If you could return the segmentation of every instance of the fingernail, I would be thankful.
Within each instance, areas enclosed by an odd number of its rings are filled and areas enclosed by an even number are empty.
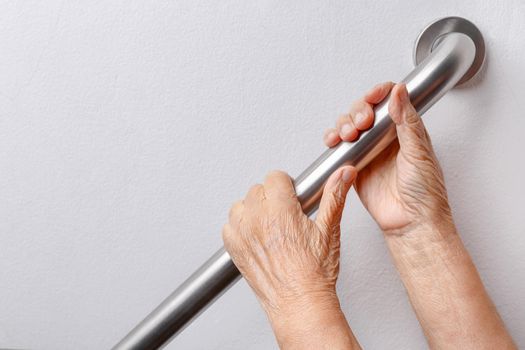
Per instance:
[[[326,134],[325,138],[325,142],[327,143],[331,143],[336,139],[337,135],[336,133],[332,131],[327,134]]]
[[[341,128],[341,132],[342,136],[344,136],[349,137],[353,130],[353,127],[349,124],[344,124]]]
[[[364,126],[365,118],[366,120],[366,115],[360,112],[358,112],[355,116],[355,120],[356,124],[360,127],[362,127]]]
[[[344,169],[343,170],[342,179],[344,183],[348,183],[352,181],[353,176],[353,172],[350,169],[346,168]]]
[[[401,102],[407,102],[405,101],[409,100],[408,92],[405,84],[403,84],[401,85],[400,98]]]

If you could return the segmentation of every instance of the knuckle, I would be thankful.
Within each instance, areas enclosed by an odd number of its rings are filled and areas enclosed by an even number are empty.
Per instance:
[[[261,184],[254,184],[250,189],[247,197],[254,196],[256,196],[260,191],[263,187]]]
[[[381,91],[382,94],[385,94],[389,92],[393,87],[396,83],[392,81],[387,81],[377,85],[376,88]]]
[[[326,130],[325,128],[324,137],[326,137],[330,134],[336,130],[333,128],[327,128]]]
[[[353,103],[355,104],[352,107],[352,112],[351,114],[354,121],[356,116],[359,112],[367,118],[370,118],[373,114],[373,108],[371,104],[363,100],[359,100]]]
[[[227,223],[223,225],[222,229],[222,233],[223,237],[228,236],[231,232],[231,226]]]
[[[409,108],[406,114],[405,120],[406,120],[408,124],[413,124],[418,126],[418,128],[421,128],[422,127],[422,123],[421,125],[420,121],[421,120],[418,114],[413,108]]]
[[[270,179],[281,180],[290,178],[289,177],[289,175],[285,172],[281,170],[273,170],[268,173],[267,178]]]
[[[365,100],[363,99],[358,99],[360,100],[356,100],[352,103],[351,108],[352,111],[358,111],[364,108],[367,104]]]
[[[230,220],[234,220],[239,215],[241,211],[243,206],[242,201],[238,200],[240,201],[235,202],[230,209],[229,214]]]
[[[235,202],[234,203],[231,208],[232,213],[233,212],[235,212],[239,211],[239,210],[242,206],[242,200],[239,200]]]
[[[233,237],[232,238],[233,231],[230,225],[228,224],[224,224],[222,230],[222,238],[225,243],[227,243],[231,241]]]
[[[302,210],[301,205],[298,200],[296,195],[295,197],[295,195],[288,199],[286,206],[286,211],[295,215],[302,215],[304,214]]]
[[[340,129],[342,125],[349,122],[350,121],[350,117],[349,114],[343,114],[337,119],[336,128],[339,129]]]

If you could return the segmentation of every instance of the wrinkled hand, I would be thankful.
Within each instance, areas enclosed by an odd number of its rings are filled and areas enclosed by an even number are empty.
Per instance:
[[[442,172],[433,150],[429,136],[420,117],[410,102],[405,85],[388,82],[376,86],[361,99],[352,105],[350,113],[339,118],[336,128],[327,130],[324,139],[327,146],[332,147],[342,141],[353,141],[357,139],[360,132],[372,126],[374,118],[373,107],[384,99],[390,92],[389,103],[389,113],[396,126],[398,139],[360,172],[356,180],[356,189],[361,200],[385,234],[403,235],[410,232],[426,230],[451,231],[454,226],[449,206]]]
[[[383,83],[375,87],[360,100],[354,103],[349,114],[339,118],[336,129],[329,129],[325,135],[325,143],[331,147],[342,141],[352,141],[373,124],[373,106],[383,100],[390,93],[388,104],[389,114],[396,126],[397,140],[360,172],[357,178],[355,187],[362,201],[384,232],[388,248],[431,349],[516,349],[515,345],[484,288],[479,275],[454,226],[441,169],[432,148],[431,142],[420,117],[411,104],[404,84]]]
[[[318,214],[315,221],[310,220],[303,212],[296,196],[292,181],[286,173],[276,171],[269,174],[264,183],[252,187],[244,200],[234,204],[230,212],[229,221],[223,228],[223,237],[226,248],[235,264],[254,291],[270,319],[277,314],[308,308],[310,302],[338,303],[335,292],[335,286],[339,270],[340,222],[346,195],[356,175],[355,168],[346,166],[336,171],[328,180],[324,190]]]

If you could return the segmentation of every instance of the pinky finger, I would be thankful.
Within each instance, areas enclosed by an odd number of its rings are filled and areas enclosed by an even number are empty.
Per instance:
[[[335,128],[330,128],[325,131],[323,139],[324,139],[324,142],[327,147],[333,147],[338,144],[341,140],[339,134]]]

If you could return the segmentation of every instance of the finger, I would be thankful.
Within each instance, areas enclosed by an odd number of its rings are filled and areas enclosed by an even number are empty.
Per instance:
[[[222,231],[222,238],[225,245],[226,246],[228,247],[229,246],[233,243],[234,239],[234,231],[230,224],[228,224],[228,223],[224,225]]]
[[[410,101],[407,89],[406,88],[406,84],[401,83],[395,85],[390,96],[389,103],[389,113],[394,122],[398,125],[405,124],[414,124],[420,122],[421,119],[413,106]]]
[[[248,210],[252,210],[260,207],[261,203],[265,198],[264,189],[263,185],[259,184],[255,184],[257,185],[252,186],[248,192],[244,200],[243,201],[244,207],[248,209]]]
[[[229,222],[231,226],[236,227],[240,223],[242,216],[244,208],[244,205],[242,201],[236,201],[232,206],[229,212]]]
[[[396,126],[397,134],[401,152],[409,157],[413,157],[420,158],[431,153],[431,147],[429,138],[421,118],[411,103],[409,97],[405,84],[397,84],[392,90],[389,102],[389,113]]]
[[[357,175],[357,172],[355,168],[351,166],[344,166],[332,174],[325,185],[320,203],[319,210],[316,219],[316,224],[322,229],[329,233],[336,227],[339,226],[347,194],[351,186]]]
[[[350,115],[352,119],[354,124],[358,130],[365,130],[369,128],[373,125],[374,117],[374,112],[372,108],[372,105],[363,100],[358,100],[353,103],[350,111]]]
[[[264,191],[265,195],[268,200],[277,200],[281,201],[286,200],[293,200],[297,201],[296,196],[295,189],[292,180],[288,174],[284,172],[280,171],[271,171],[266,177],[264,183]]]
[[[240,250],[243,245],[244,237],[241,235],[239,230],[233,227],[228,223],[223,226],[222,233],[222,237],[225,249],[226,249],[235,264],[238,251]]]
[[[378,84],[375,86],[365,94],[364,99],[367,102],[371,104],[377,104],[381,102],[389,93],[395,84],[394,83],[389,81],[390,82],[385,82]]]
[[[341,140],[341,139],[338,132],[335,128],[330,128],[325,131],[323,139],[326,146],[331,148],[338,144]]]
[[[358,136],[358,131],[349,115],[348,114],[346,115],[342,115],[337,121],[337,128],[339,135],[340,138],[344,141],[351,141],[355,140]]]

